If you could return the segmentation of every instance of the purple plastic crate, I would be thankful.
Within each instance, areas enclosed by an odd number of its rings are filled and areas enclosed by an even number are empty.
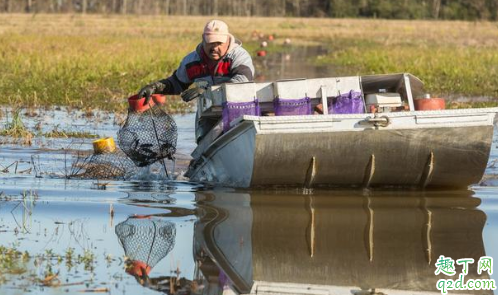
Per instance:
[[[352,90],[350,92],[342,94],[338,96],[328,100],[328,110],[329,114],[357,114],[364,113],[365,109],[364,108],[364,103],[360,92]]]
[[[227,102],[223,103],[222,109],[223,131],[226,132],[230,129],[230,123],[234,120],[244,115],[260,116],[260,110],[258,101],[257,99],[251,102]]]
[[[311,115],[311,101],[309,97],[307,97],[300,99],[283,99],[278,97],[274,99],[274,105],[275,115],[278,116],[302,115]]]

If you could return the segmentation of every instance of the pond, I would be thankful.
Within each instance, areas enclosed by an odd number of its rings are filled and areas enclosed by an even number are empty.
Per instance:
[[[498,160],[498,134],[495,130],[491,154],[483,181],[463,191],[359,190],[340,190],[303,192],[299,190],[256,191],[209,187],[190,182],[182,176],[188,165],[190,152],[194,149],[194,114],[174,115],[179,131],[175,180],[164,180],[158,166],[144,170],[131,180],[101,180],[68,178],[69,171],[79,152],[92,150],[92,139],[35,137],[30,147],[8,142],[10,138],[1,138],[0,151],[0,294],[51,294],[89,292],[116,294],[225,294],[259,292],[321,294],[410,294],[402,292],[417,291],[438,293],[438,279],[457,279],[463,268],[457,264],[455,277],[435,273],[440,256],[453,259],[472,258],[464,281],[498,279],[496,273],[483,271],[478,275],[479,261],[483,256],[498,257],[498,187],[496,164]],[[48,132],[54,128],[115,137],[122,119],[111,113],[95,111],[90,117],[84,112],[61,108],[35,110],[24,122],[28,128]],[[317,69],[304,72],[284,54],[265,61],[268,69],[262,79],[272,80],[282,76],[294,78],[301,74],[311,77],[322,75],[326,69]],[[493,294],[492,290],[470,292],[476,294]],[[3,116],[0,125],[9,119]]]

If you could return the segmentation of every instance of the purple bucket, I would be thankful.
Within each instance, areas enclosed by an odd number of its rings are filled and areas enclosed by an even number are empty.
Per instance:
[[[364,103],[360,92],[358,92],[351,90],[350,92],[342,94],[338,96],[328,100],[328,110],[329,114],[358,114],[366,112],[364,108]]]
[[[275,115],[278,116],[304,115],[311,115],[311,101],[309,97],[307,97],[300,99],[283,99],[278,97],[274,99],[274,105]]]
[[[260,116],[260,111],[259,104],[257,99],[253,100],[255,101],[249,102],[224,102],[222,108],[223,131],[226,132],[230,129],[230,123],[234,120],[244,115]]]

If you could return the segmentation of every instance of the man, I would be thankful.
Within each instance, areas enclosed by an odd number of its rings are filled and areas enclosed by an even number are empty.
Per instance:
[[[202,42],[197,46],[196,50],[188,54],[181,62],[177,70],[170,77],[150,84],[142,88],[139,93],[139,98],[145,97],[147,103],[151,95],[156,93],[161,94],[181,94],[182,99],[187,102],[192,100],[199,96],[202,90],[197,87],[190,87],[195,81],[196,85],[204,84],[208,86],[226,83],[247,82],[253,80],[254,74],[254,68],[251,57],[247,51],[241,47],[242,43],[229,33],[228,27],[225,22],[218,20],[212,20],[205,25],[204,29]],[[202,120],[198,122],[196,129],[196,135],[197,141],[210,130],[209,129],[217,122]],[[197,115],[199,119],[199,111]]]

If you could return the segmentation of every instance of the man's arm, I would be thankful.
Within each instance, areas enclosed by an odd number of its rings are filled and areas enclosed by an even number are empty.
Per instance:
[[[255,72],[251,57],[249,53],[241,47],[236,49],[237,51],[234,56],[233,61],[232,67],[230,72],[231,78],[229,82],[235,83],[240,82],[246,82],[253,81],[254,77],[254,72]]]
[[[194,53],[191,53],[183,59],[178,68],[170,77],[151,83],[142,88],[139,92],[139,97],[146,97],[147,102],[152,94],[161,94],[178,95],[189,87],[192,83],[187,75],[186,68],[186,63],[188,63]]]
[[[187,82],[183,82],[178,78],[177,74],[180,69],[181,71],[181,65],[180,68],[175,71],[171,76],[165,79],[155,82],[157,86],[156,91],[156,93],[164,94],[177,95],[184,91],[185,90],[189,87],[191,83]]]

